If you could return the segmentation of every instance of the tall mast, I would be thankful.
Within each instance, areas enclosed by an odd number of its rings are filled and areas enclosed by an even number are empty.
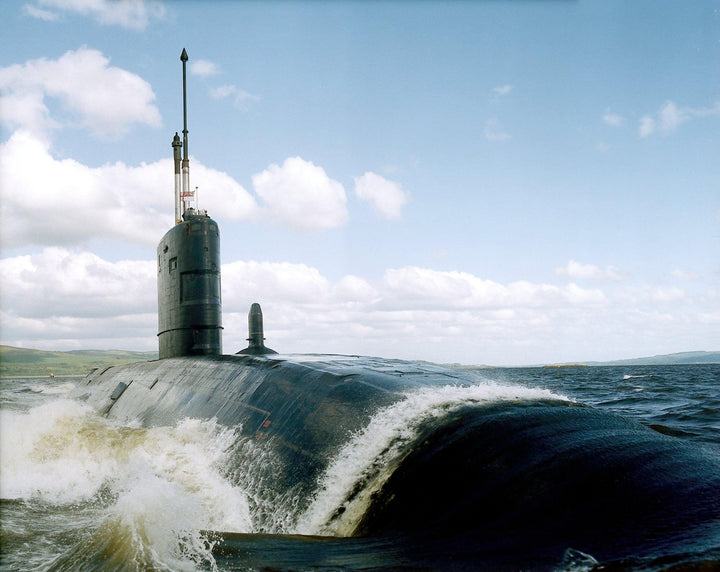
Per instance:
[[[182,182],[182,191],[181,196],[185,199],[193,195],[190,190],[189,175],[188,142],[187,115],[186,75],[186,63],[189,58],[184,47],[180,58],[182,62],[183,72],[183,135]],[[183,210],[185,210],[184,199],[183,201]]]

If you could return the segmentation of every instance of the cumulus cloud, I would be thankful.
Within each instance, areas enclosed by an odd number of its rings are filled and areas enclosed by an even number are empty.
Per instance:
[[[255,198],[230,176],[226,173],[206,166],[198,161],[191,158],[191,186],[198,185],[199,201],[199,207],[208,211],[210,215],[221,220],[242,221],[249,221],[257,219],[259,208]],[[167,163],[160,161],[169,168],[169,159]]]
[[[52,245],[65,246],[88,244],[91,239],[102,238],[154,245],[171,224],[173,209],[173,164],[170,158],[134,166],[119,162],[90,167],[72,159],[54,158],[49,142],[27,131],[18,130],[0,148],[0,237],[5,248]],[[262,223],[268,220],[289,230],[302,232],[327,230],[341,226],[348,220],[345,192],[341,184],[329,177],[321,167],[297,157],[287,159],[282,166],[274,165],[253,177],[254,193],[248,192],[228,174],[209,167],[191,157],[191,187],[198,187],[199,205],[216,219]],[[399,199],[395,197],[396,203],[380,203],[386,217],[399,210]],[[392,183],[385,181],[391,192],[402,192]]]
[[[59,12],[68,12],[91,18],[102,25],[119,26],[127,29],[144,30],[152,19],[162,19],[165,15],[165,7],[160,1],[152,0],[36,0],[36,5],[28,4],[25,9],[28,15],[45,20],[56,20]],[[50,8],[49,10],[40,7]]]
[[[678,108],[674,102],[668,101],[661,109],[659,113],[660,125],[661,130],[665,132],[672,132],[683,122],[688,119],[688,113]]]
[[[14,132],[0,147],[0,211],[3,246],[13,248],[35,245],[79,245],[100,237],[153,245],[168,227],[167,214],[172,212],[172,165],[170,159],[133,166],[120,162],[93,168],[72,159],[58,159],[53,152],[50,134],[55,130],[80,126],[99,136],[120,136],[135,124],[160,126],[160,114],[154,103],[155,96],[149,84],[136,75],[110,65],[109,59],[96,50],[81,47],[54,60],[38,59],[0,69],[0,120]],[[252,177],[254,196],[228,174],[207,167],[191,157],[191,187],[199,186],[200,206],[219,219],[269,221],[300,232],[337,228],[348,221],[346,190],[320,167],[297,156],[286,159],[281,166],[274,164]],[[408,195],[395,183],[369,173],[359,179],[358,193],[384,217],[397,217]],[[231,85],[214,90],[214,97],[231,98],[240,106],[258,98]],[[208,74],[217,70],[213,63],[198,61],[197,73]]]
[[[654,133],[656,128],[656,122],[652,117],[648,116],[643,116],[640,121],[638,132],[641,137],[646,137]]]
[[[260,299],[272,301],[284,301],[296,304],[314,304],[327,302],[329,291],[329,282],[317,269],[303,264],[291,263],[278,263],[247,261],[237,261],[223,265],[222,272],[224,302],[234,309],[241,308],[250,300]]]
[[[282,166],[273,163],[266,170],[252,176],[254,190],[264,203],[264,208],[269,216],[284,226],[302,231],[322,230],[339,227],[347,221],[348,216],[346,192],[342,185],[328,176],[323,168],[299,157],[293,157],[285,160]]]
[[[133,260],[114,262],[107,261],[90,252],[79,252],[51,246],[36,254],[26,255],[0,260],[0,271],[3,296],[3,306],[13,313],[26,319],[53,318],[60,316],[68,316],[74,318],[105,318],[156,311],[156,267],[154,262]]]
[[[334,294],[338,300],[359,303],[367,303],[379,301],[381,296],[380,291],[363,278],[352,275],[347,275],[340,280],[334,289]]]
[[[27,4],[23,7],[24,13],[34,18],[46,21],[54,21],[59,19],[59,15],[58,13],[43,9],[33,5]]]
[[[612,266],[607,266],[603,269],[595,265],[589,264],[583,264],[571,259],[566,266],[556,268],[556,274],[576,280],[584,280],[596,282],[611,281],[619,281],[625,279],[625,275],[619,268]]]
[[[65,245],[82,244],[95,237],[101,237],[154,245],[171,223],[173,208],[172,159],[130,166],[120,162],[107,164],[97,168],[89,167],[71,159],[57,159],[52,156],[48,143],[25,131],[16,131],[7,143],[0,145],[0,214],[2,221],[2,241],[5,248],[32,245]],[[229,176],[194,161],[192,175],[202,182],[200,206],[229,220],[249,220],[255,215],[256,205],[253,197]]]
[[[624,121],[623,117],[617,114],[613,113],[607,109],[602,118],[604,123],[612,127],[619,127],[623,125]]]
[[[493,92],[498,96],[503,96],[507,95],[513,90],[513,86],[509,84],[504,85],[493,88]]]
[[[649,297],[651,301],[664,304],[681,300],[686,297],[686,293],[683,289],[676,287],[664,287],[661,286],[657,287],[649,288]]]
[[[641,118],[638,130],[640,137],[647,137],[656,133],[664,135],[668,135],[674,132],[683,124],[692,119],[701,118],[720,115],[720,101],[711,107],[700,108],[686,107],[681,107],[672,101],[667,101],[655,115],[646,115]]]
[[[681,269],[673,269],[670,274],[675,278],[679,280],[686,281],[695,281],[701,278],[699,275],[694,272]]]
[[[190,62],[189,70],[191,74],[199,76],[206,77],[215,75],[219,73],[219,67],[216,63],[206,60],[199,59]]]
[[[252,94],[233,85],[224,85],[210,89],[210,96],[214,99],[220,100],[225,99],[230,99],[236,107],[243,110],[247,110],[250,103],[255,102],[260,100],[260,97]]]
[[[355,193],[358,198],[369,203],[377,214],[382,217],[388,219],[396,219],[400,217],[402,209],[409,199],[409,193],[402,189],[399,184],[388,180],[377,174],[371,172],[367,172],[362,176],[354,179],[355,185]]]
[[[0,69],[0,120],[12,129],[23,128],[39,134],[58,127],[62,124],[78,125],[99,136],[116,136],[125,132],[134,124],[143,124],[156,127],[161,125],[161,116],[154,103],[155,95],[149,83],[133,73],[109,65],[110,61],[99,51],[82,47],[75,51],[69,51],[56,60],[38,59]],[[59,121],[60,113],[51,114],[47,100],[57,101],[67,117]]]
[[[602,291],[584,289],[574,284],[559,286],[519,281],[505,285],[489,280],[482,279],[471,274],[454,271],[438,271],[425,268],[409,267],[405,268],[389,270],[385,273],[384,282],[387,294],[395,300],[427,308],[441,307],[450,308],[472,308],[553,307],[578,304],[603,304],[606,300]]]
[[[497,119],[495,118],[491,118],[486,121],[485,126],[484,133],[486,140],[497,142],[501,142],[509,140],[511,136],[501,128]]]
[[[156,349],[157,345],[154,333],[157,327],[156,267],[154,261],[132,260],[109,262],[91,253],[52,247],[35,254],[8,258],[0,260],[0,290],[3,302],[1,315],[3,342],[12,345],[42,349],[134,348],[148,350]]]
[[[227,354],[247,346],[247,311],[254,300],[262,304],[269,347],[284,352],[335,352],[471,363],[533,363],[602,357],[603,341],[639,355],[668,343],[668,337],[675,336],[684,343],[706,344],[708,339],[717,339],[717,318],[687,292],[675,287],[615,283],[612,290],[585,288],[572,283],[558,285],[524,281],[502,283],[464,272],[415,267],[388,269],[377,282],[352,274],[332,281],[315,267],[302,264],[253,261],[231,261],[222,266],[224,345]],[[0,290],[3,302],[2,343],[52,349],[98,348],[156,349],[157,341],[155,260],[108,261],[90,252],[48,247],[36,254],[0,259]]]

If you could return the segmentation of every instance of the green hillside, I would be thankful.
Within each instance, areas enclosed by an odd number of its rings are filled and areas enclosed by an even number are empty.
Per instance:
[[[63,352],[28,349],[0,345],[0,377],[13,377],[61,375],[84,375],[94,368],[158,359],[158,352],[142,352],[118,350],[76,350]],[[586,362],[582,365],[590,366],[607,365],[656,365],[720,363],[720,352],[685,352],[679,353],[632,359],[604,362]],[[459,369],[491,366],[462,366],[458,364],[447,365]]]
[[[52,374],[57,376],[62,375],[84,375],[94,368],[158,359],[158,352],[140,352],[116,350],[77,350],[64,352],[36,350],[0,345],[0,377],[48,376]]]
[[[700,364],[711,364],[720,363],[720,352],[696,351],[684,352],[629,359],[609,361],[607,362],[587,362],[587,365],[667,365]]]

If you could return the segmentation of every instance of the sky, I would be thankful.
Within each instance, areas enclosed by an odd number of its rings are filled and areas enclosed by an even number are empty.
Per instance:
[[[219,223],[221,239],[224,354],[245,348],[250,303],[263,305],[266,345],[283,353],[340,353],[471,364],[516,365],[619,359],[693,350],[720,351],[720,1],[624,1],[296,1],[6,0],[0,6],[0,341],[6,345],[49,350],[96,349],[157,350],[156,245],[173,223],[172,135],[182,131],[182,48],[188,51],[187,73],[190,185],[197,188],[199,206]]]

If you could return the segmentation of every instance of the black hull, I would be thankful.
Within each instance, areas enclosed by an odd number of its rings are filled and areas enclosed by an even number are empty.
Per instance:
[[[588,553],[602,562],[661,558],[666,555],[698,554],[717,545],[720,537],[720,460],[717,453],[660,433],[623,418],[560,399],[520,399],[460,404],[418,422],[406,444],[382,461],[384,465],[364,472],[327,521],[329,533],[354,537],[344,546],[376,546],[383,568],[390,564],[453,567],[486,566],[540,568],[557,566],[568,549]],[[251,476],[268,495],[280,498],[288,490],[309,504],[333,458],[359,432],[365,430],[378,411],[404,400],[413,391],[450,385],[473,386],[482,382],[468,373],[401,361],[337,356],[222,356],[199,358],[176,358],[117,367],[89,374],[75,396],[122,423],[173,425],[183,417],[211,419],[237,430],[237,447],[227,453],[239,480]],[[218,558],[232,560],[233,547],[261,541],[231,534],[218,548]],[[248,466],[248,446],[257,457],[271,451],[273,462],[265,466]]]

